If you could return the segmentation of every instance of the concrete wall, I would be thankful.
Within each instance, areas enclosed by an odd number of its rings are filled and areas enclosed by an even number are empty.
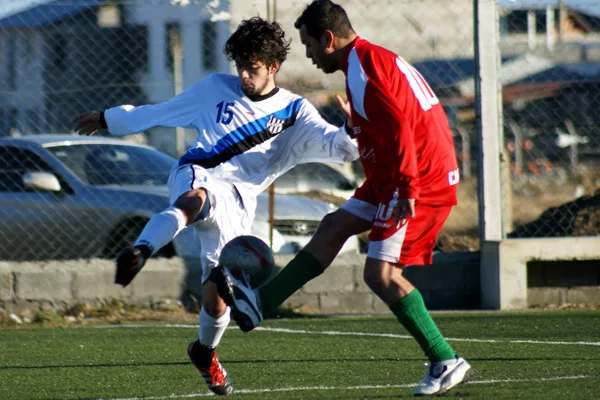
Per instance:
[[[598,291],[600,268],[600,237],[580,237],[564,238],[535,238],[511,239],[500,241],[487,241],[482,244],[480,267],[481,301],[482,308],[495,309],[518,309],[537,304],[555,304],[548,301],[573,302],[576,298],[578,303],[587,303],[600,304],[600,296]],[[529,267],[537,263],[560,265],[563,274],[555,274],[548,280],[548,268]],[[570,270],[570,266],[576,267],[584,263],[590,265],[576,281],[572,279],[581,272]],[[553,296],[547,292],[553,288],[556,292]]]
[[[61,261],[41,262],[0,262],[0,303],[6,310],[16,310],[43,308],[50,305],[54,308],[111,299],[116,299],[139,304],[146,304],[163,299],[177,299],[184,293],[186,269],[182,259],[163,259],[150,261],[141,273],[137,276],[133,283],[126,288],[113,284],[114,274],[114,265],[112,261],[104,260]]]
[[[129,287],[125,288],[113,284],[114,266],[111,260],[98,260],[30,263],[0,262],[0,306],[9,311],[18,311],[28,309],[58,308],[112,299],[120,299],[125,302],[146,305],[166,299],[179,300],[199,296],[199,275],[194,260],[172,259],[152,259]],[[347,254],[337,258],[333,265],[321,276],[312,281],[290,298],[284,305],[300,311],[331,314],[344,313],[387,313],[388,309],[365,285],[362,278],[364,255]],[[481,307],[479,263],[480,255],[475,253],[436,254],[432,267],[408,267],[405,274],[421,290],[429,309],[477,309]],[[600,282],[580,278],[576,283],[582,286],[560,286],[556,279],[547,280],[549,268],[537,267],[531,269],[528,279],[536,285],[528,289],[527,306],[547,304],[558,305],[566,303],[587,303],[600,304]],[[285,265],[292,257],[276,256],[277,265]],[[589,266],[582,269],[585,276],[594,275]]]
[[[378,297],[374,295],[364,282],[363,277],[364,255],[359,256],[348,254],[337,258],[334,264],[322,275],[312,281],[286,301],[285,305],[289,307],[307,311],[326,313],[385,313],[389,311],[387,307]],[[426,267],[407,267],[405,274],[407,278],[417,286],[422,293],[427,305],[432,309],[479,309],[479,275],[478,270],[479,258],[478,253],[457,253],[455,254],[442,254],[435,257],[434,265]]]

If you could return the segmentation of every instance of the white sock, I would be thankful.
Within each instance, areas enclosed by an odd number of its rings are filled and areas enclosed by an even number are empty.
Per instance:
[[[458,361],[455,356],[455,358],[453,359],[440,361],[439,363],[442,365],[444,365],[449,366],[454,364],[458,362]]]
[[[220,341],[230,321],[230,308],[228,307],[226,311],[222,316],[215,318],[209,315],[203,307],[199,314],[199,326],[200,324],[198,335],[199,342],[206,347],[216,348]]]
[[[152,254],[156,253],[158,250],[170,242],[179,232],[185,228],[186,224],[186,218],[183,212],[178,208],[172,206],[152,216],[135,242],[133,246],[144,245],[150,247]]]

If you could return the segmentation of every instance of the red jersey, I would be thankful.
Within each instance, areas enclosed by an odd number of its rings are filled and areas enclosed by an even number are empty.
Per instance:
[[[457,186],[459,175],[453,139],[446,115],[436,96],[418,71],[397,55],[388,50],[357,37],[348,51],[342,69],[346,76],[346,92],[352,106],[352,117],[363,168],[368,182],[377,194],[379,200],[388,201],[390,194],[398,187],[400,198],[416,198],[418,204],[437,206],[457,204]]]

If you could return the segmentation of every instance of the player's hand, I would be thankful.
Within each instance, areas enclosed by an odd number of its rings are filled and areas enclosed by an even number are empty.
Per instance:
[[[117,254],[116,261],[115,283],[120,285],[126,287],[142,269],[146,260],[143,256],[139,247],[135,247],[131,248],[127,248],[122,250]]]
[[[396,203],[394,210],[394,221],[397,229],[407,223],[409,217],[412,219],[414,219],[416,215],[415,208],[415,199],[411,198],[407,199],[397,199],[398,194],[395,191],[393,202],[395,199]]]
[[[351,117],[351,106],[349,101],[345,100],[338,94],[336,97],[337,102],[340,109],[346,116],[347,120],[347,126],[352,129],[353,125]]]
[[[80,135],[85,135],[90,136],[102,128],[100,121],[100,112],[96,111],[90,111],[86,113],[78,116],[72,121],[75,125],[74,130]]]

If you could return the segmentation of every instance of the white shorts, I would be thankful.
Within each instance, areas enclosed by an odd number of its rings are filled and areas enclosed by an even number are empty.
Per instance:
[[[171,204],[175,202],[181,195],[193,189],[203,188],[207,190],[211,206],[207,217],[196,222],[186,229],[193,229],[193,236],[199,247],[199,252],[202,270],[202,284],[206,281],[211,271],[217,264],[221,250],[225,244],[237,236],[250,234],[254,211],[249,211],[244,207],[239,193],[233,184],[212,177],[208,171],[202,167],[192,164],[186,164],[182,166],[174,165],[169,176],[168,184]]]

